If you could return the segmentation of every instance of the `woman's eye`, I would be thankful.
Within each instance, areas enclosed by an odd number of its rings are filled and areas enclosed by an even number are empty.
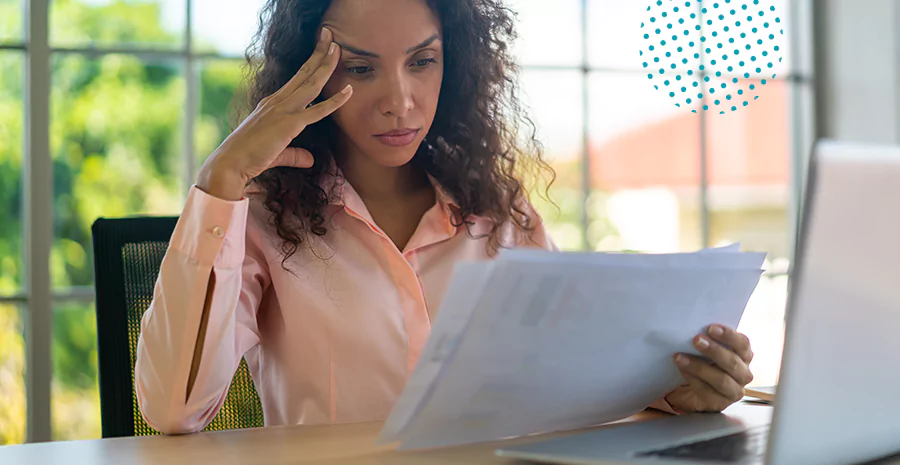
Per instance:
[[[423,67],[427,66],[432,63],[436,63],[436,60],[432,58],[426,58],[424,59],[416,60],[415,65],[419,67]]]
[[[366,74],[372,68],[365,66],[358,66],[356,67],[352,67],[346,69],[352,74]]]

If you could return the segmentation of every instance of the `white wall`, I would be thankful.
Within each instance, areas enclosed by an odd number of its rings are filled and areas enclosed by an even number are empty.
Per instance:
[[[820,136],[851,141],[900,144],[900,29],[900,0],[814,0],[815,25],[814,48],[816,52],[816,77],[818,81],[817,100],[818,131]]]

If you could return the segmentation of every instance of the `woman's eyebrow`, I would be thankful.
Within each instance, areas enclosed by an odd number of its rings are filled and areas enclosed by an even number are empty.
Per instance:
[[[357,55],[363,56],[367,56],[375,58],[381,58],[378,54],[360,49],[340,42],[335,40],[334,42],[340,46],[343,51],[348,51]]]
[[[335,41],[343,50],[348,51],[354,54],[362,56],[366,56],[374,58],[381,58],[378,54],[341,43],[342,42]],[[437,33],[435,33],[429,38],[414,46],[407,49],[406,53],[409,54],[426,47],[430,45],[441,36]]]
[[[435,32],[431,37],[414,46],[407,49],[406,53],[409,54],[426,47],[430,45],[439,38],[439,34]]]

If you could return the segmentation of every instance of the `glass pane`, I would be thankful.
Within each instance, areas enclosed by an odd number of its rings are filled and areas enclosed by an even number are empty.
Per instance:
[[[787,276],[767,277],[763,276],[749,301],[742,319],[737,329],[749,337],[754,354],[754,358],[750,365],[754,378],[750,386],[772,386],[777,384],[782,356],[784,339],[784,319],[787,296],[788,280]]]
[[[57,47],[133,47],[155,49],[176,49],[182,47],[184,42],[186,7],[185,0],[131,0],[127,1],[105,0],[52,0],[50,7],[50,44]]]
[[[0,446],[11,444],[20,444],[25,442],[27,416],[26,415],[25,361],[24,320],[18,307],[6,304],[0,304],[0,354],[4,354],[0,359]]]
[[[243,77],[243,62],[238,60],[203,61],[200,71],[200,111],[195,127],[195,139],[194,150],[198,168],[205,160],[221,143],[231,132],[233,125],[233,104],[235,93]]]
[[[727,113],[738,112],[738,110],[744,111],[750,106],[757,104],[761,93],[766,85],[770,85],[771,80],[763,80],[728,77],[718,71],[715,75],[704,77],[704,87],[705,93],[703,109],[713,114],[723,115]]]
[[[96,59],[72,54],[56,57],[53,61],[53,83],[51,98],[51,147],[54,165],[55,236],[51,257],[52,285],[57,286],[91,286],[93,274],[90,227],[98,217],[118,217],[142,214],[178,214],[182,205],[180,178],[182,163],[182,131],[185,88],[182,69],[172,62],[147,62],[131,56],[107,55]]]
[[[101,437],[100,401],[99,394],[96,321],[93,303],[68,303],[54,307],[52,345],[53,367],[53,376],[51,406],[52,440],[92,439]]]
[[[687,42],[698,40],[699,35],[694,28],[700,23],[695,12],[694,18],[689,17],[695,8],[679,8],[673,5],[671,9],[666,9],[666,18],[660,17],[661,9],[647,11],[648,2],[611,0],[588,0],[587,4],[589,21],[588,40],[588,50],[589,62],[592,67],[637,70],[642,68],[643,57],[650,51],[642,48],[649,45],[643,35],[648,32],[652,38],[656,36],[655,30],[659,28],[659,35],[668,39],[674,34],[680,39],[661,45],[654,42],[654,48],[674,53],[677,46],[688,48]],[[684,36],[684,31],[688,31],[688,35]],[[684,63],[678,63],[679,68]],[[696,51],[690,50],[691,55]]]
[[[521,84],[523,103],[528,106],[528,113],[537,128],[536,138],[543,144],[545,159],[556,171],[557,177],[549,192],[549,203],[543,196],[546,183],[539,183],[531,196],[532,201],[546,223],[550,234],[558,246],[565,250],[578,250],[583,248],[582,210],[583,206],[583,112],[584,98],[582,73],[577,71],[528,70],[522,73]]]
[[[517,30],[519,38],[512,48],[520,63],[527,65],[581,66],[583,60],[582,33],[583,29],[581,0],[510,0],[509,5],[512,10],[518,13]]]
[[[0,43],[7,43],[24,42],[24,0],[0,0]]]
[[[23,74],[24,56],[19,53],[0,53],[0,142],[0,199],[0,210],[2,214],[0,224],[0,295],[15,293],[22,285],[23,266],[22,261],[22,203],[23,149],[24,145]]]
[[[704,35],[706,39],[704,60],[710,74],[719,71],[723,73],[740,77],[762,77],[771,78],[784,75],[788,71],[790,62],[789,43],[787,0],[762,0],[757,4],[746,2],[740,6],[723,4],[718,8],[708,8],[706,13],[701,15]]]
[[[698,249],[703,245],[700,215],[700,127],[698,115],[676,107],[667,99],[647,89],[647,77],[640,74],[609,73],[595,72],[589,78],[591,197],[587,206],[590,219],[588,238],[590,247],[595,250],[633,250],[643,252],[667,252]]]
[[[743,250],[763,251],[768,253],[770,271],[786,272],[791,242],[791,226],[789,214],[791,191],[791,139],[789,113],[788,85],[781,81],[770,81],[764,86],[757,84],[756,91],[760,98],[734,112],[729,111],[726,115],[712,114],[707,118],[707,161],[710,241],[712,246],[741,241]]]
[[[193,37],[192,41],[194,49],[201,52],[212,52],[228,56],[241,56],[249,45],[259,25],[259,12],[265,2],[261,0],[193,0]]]

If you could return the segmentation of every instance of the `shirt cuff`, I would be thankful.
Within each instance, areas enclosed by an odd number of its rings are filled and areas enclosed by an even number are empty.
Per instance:
[[[195,185],[190,190],[182,213],[171,238],[170,247],[202,265],[224,268],[232,268],[241,266],[244,260],[246,223],[249,201],[246,197],[238,201],[226,201],[205,193]]]

